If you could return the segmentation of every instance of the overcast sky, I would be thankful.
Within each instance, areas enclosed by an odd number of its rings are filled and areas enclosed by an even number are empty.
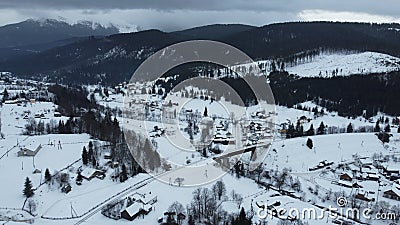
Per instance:
[[[400,23],[400,0],[0,0],[0,25],[18,22],[29,18],[38,19],[46,18],[63,19],[68,22],[74,23],[80,20],[89,20],[106,25],[112,23],[129,29],[137,27],[144,29],[154,28],[166,31],[177,30],[202,25],[218,23],[240,23],[260,26],[276,22],[297,21],[316,21],[314,20],[373,22],[395,22]]]

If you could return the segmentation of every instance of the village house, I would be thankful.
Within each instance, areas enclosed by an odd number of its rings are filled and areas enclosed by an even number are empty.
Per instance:
[[[360,172],[360,168],[356,165],[353,163],[349,163],[351,164],[347,164],[348,167],[352,173],[352,174],[356,174]]]
[[[81,173],[82,177],[87,180],[89,181],[93,179],[93,178],[104,179],[105,177],[106,176],[104,171],[99,170],[91,168],[86,168],[81,171]]]
[[[136,218],[141,215],[146,215],[153,210],[153,206],[151,206],[157,202],[157,196],[150,192],[144,194],[138,193],[134,193],[132,196],[128,197],[127,202],[132,202],[134,203],[127,207],[122,211],[121,212],[121,217],[130,221],[134,220]]]
[[[121,213],[121,217],[130,221],[134,220],[136,218],[141,215],[147,215],[151,210],[152,212],[152,206],[150,205],[141,205],[140,203],[136,203],[135,201],[135,203],[128,207],[124,210]]]
[[[393,189],[388,190],[383,193],[383,197],[396,200],[399,201],[400,199],[400,190],[395,187],[391,188]]]
[[[375,181],[379,181],[380,180],[380,176],[376,174],[372,173],[368,173],[366,179],[368,180]]]
[[[36,147],[37,148],[33,150],[26,147],[21,147],[17,154],[19,156],[17,157],[28,156],[34,157],[42,148],[41,144],[40,144]]]
[[[330,183],[335,184],[343,187],[350,188],[361,188],[363,187],[356,182],[352,183],[354,182],[345,181],[343,180],[339,180],[337,181],[333,181]]]
[[[360,168],[372,168],[373,166],[373,161],[367,158],[357,158],[355,161],[357,166]]]
[[[383,167],[383,173],[388,177],[395,176],[399,176],[400,174],[400,166],[391,164],[388,165],[384,166]]]
[[[309,171],[313,171],[324,168],[327,168],[335,163],[331,162],[327,162],[329,161],[325,160],[320,162],[319,163],[317,166],[310,168],[309,167]]]
[[[339,177],[340,180],[348,181],[352,181],[352,179],[353,179],[351,175],[347,173],[342,173]]]
[[[130,198],[135,201],[144,204],[150,204],[152,205],[157,202],[157,196],[149,192],[150,193],[142,194],[138,193],[134,193]]]
[[[368,197],[368,193],[366,192],[360,192],[355,195],[354,196],[356,199],[367,202],[372,202],[376,200],[374,198],[370,198]]]

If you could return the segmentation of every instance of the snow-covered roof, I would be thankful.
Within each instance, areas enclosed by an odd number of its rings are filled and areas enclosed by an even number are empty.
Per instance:
[[[400,190],[394,186],[393,185],[391,190],[398,196],[400,196]]]
[[[379,176],[375,174],[368,174],[368,177],[373,178],[379,178]]]
[[[350,177],[351,178],[353,178],[352,174],[348,173],[343,173],[339,176],[345,176],[346,175]]]
[[[139,203],[135,203],[125,209],[127,213],[131,216],[135,215],[140,212],[141,208],[142,210],[142,205]]]
[[[151,211],[152,207],[152,205],[150,204],[146,204],[143,206],[143,210],[147,212]]]
[[[360,158],[359,160],[362,165],[372,165],[373,163],[370,159],[366,159]]]
[[[357,166],[353,164],[349,164],[348,167],[351,168],[349,169],[353,171],[356,170],[358,171],[359,170],[359,166],[358,168]]]
[[[347,181],[339,180],[338,182],[339,184],[351,187],[353,186],[353,183]]]
[[[85,168],[81,173],[81,175],[85,177],[89,177],[93,175],[97,170],[98,169],[90,168]]]
[[[139,193],[135,192],[137,193],[134,193],[131,197],[137,201],[139,201],[145,204],[149,203],[149,201],[150,201],[156,197],[157,197],[157,196],[151,193],[147,193],[143,194]]]
[[[391,171],[400,171],[400,165],[393,164],[389,164],[386,166],[386,170]]]

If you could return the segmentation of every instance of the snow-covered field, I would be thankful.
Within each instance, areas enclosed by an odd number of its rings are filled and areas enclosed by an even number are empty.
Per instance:
[[[316,77],[329,78],[335,76],[344,76],[375,73],[382,73],[396,71],[400,70],[400,58],[385,54],[376,52],[370,52],[353,53],[343,53],[339,52],[329,53],[330,52],[320,54],[309,58],[300,60],[295,64],[293,65],[289,63],[285,64],[284,70],[300,77]],[[258,65],[262,65],[262,69],[267,76],[272,70],[272,64],[273,60],[261,60],[254,63],[235,66],[231,67],[234,71],[241,72],[249,72],[251,67]],[[243,67],[247,69],[243,71]]]
[[[330,77],[334,76],[333,71],[337,71],[337,76],[345,76],[359,74],[380,73],[400,70],[400,59],[386,54],[371,52],[362,52],[364,53],[342,54],[325,54],[319,55],[310,61],[292,67],[288,66],[286,69],[289,73],[297,75],[301,77]]]

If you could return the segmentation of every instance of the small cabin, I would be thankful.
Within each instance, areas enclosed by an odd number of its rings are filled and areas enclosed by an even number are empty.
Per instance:
[[[20,148],[20,152],[19,150],[17,154],[19,156],[17,157],[28,156],[33,157],[40,151],[42,147],[40,143],[37,148],[33,150],[25,147]]]

